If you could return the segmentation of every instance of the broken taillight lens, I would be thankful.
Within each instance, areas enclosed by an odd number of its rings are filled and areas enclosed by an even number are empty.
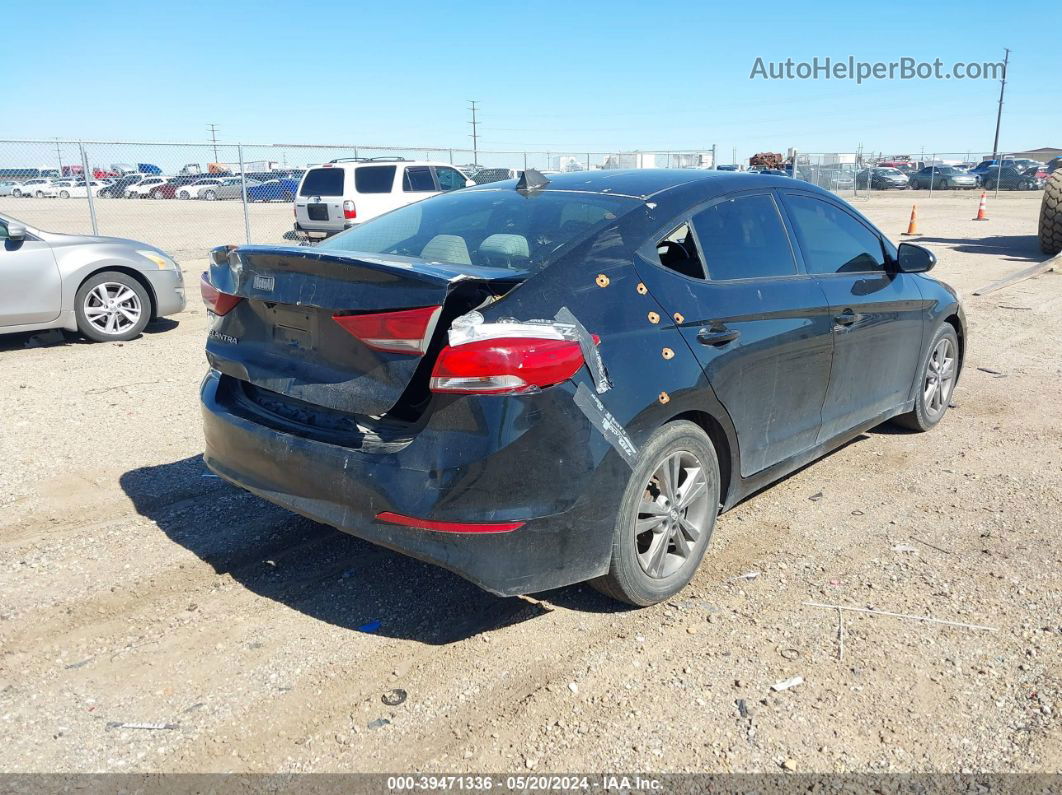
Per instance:
[[[502,338],[476,341],[442,349],[433,369],[430,385],[432,391],[444,393],[515,394],[541,389],[571,379],[585,363],[578,341],[545,339]]]
[[[428,307],[390,312],[352,315],[333,315],[333,320],[348,332],[372,349],[388,352],[422,355],[426,352],[442,306]]]
[[[222,316],[226,314],[242,300],[241,296],[236,296],[219,291],[211,284],[207,273],[202,273],[200,284],[201,296],[208,310],[216,315]]]

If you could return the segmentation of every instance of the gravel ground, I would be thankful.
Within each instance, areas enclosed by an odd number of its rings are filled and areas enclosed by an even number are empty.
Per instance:
[[[990,224],[973,223],[978,195],[962,194],[920,203],[921,240],[939,254],[938,274],[966,293],[971,345],[952,411],[934,432],[921,436],[879,427],[722,516],[708,554],[692,585],[668,604],[625,611],[583,586],[544,593],[545,605],[494,597],[449,574],[299,518],[203,474],[197,393],[207,317],[198,305],[130,343],[93,345],[19,336],[0,337],[0,417],[0,771],[711,771],[1062,771],[1062,566],[1062,421],[1059,410],[1062,277],[1051,273],[979,299],[972,290],[1040,259],[1034,237],[1039,195],[1009,194],[989,204]],[[859,206],[889,234],[905,230],[912,193],[877,197]],[[844,612],[842,657],[837,612],[804,605],[808,601],[866,607],[991,627],[993,631]],[[203,213],[203,204],[170,202],[174,213]],[[182,262],[192,285],[204,263],[190,258]],[[793,676],[804,682],[776,693],[770,686]],[[175,249],[164,226],[150,241]]]

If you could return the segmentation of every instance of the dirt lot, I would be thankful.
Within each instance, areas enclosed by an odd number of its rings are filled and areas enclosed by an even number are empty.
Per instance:
[[[972,223],[978,196],[965,194],[920,203],[921,240],[941,257],[936,273],[964,291],[971,335],[966,367],[947,419],[928,436],[879,428],[725,514],[694,583],[672,602],[639,611],[620,609],[584,586],[544,594],[553,610],[489,595],[451,575],[294,516],[203,474],[197,395],[207,317],[200,305],[127,344],[43,344],[23,336],[0,339],[0,739],[0,771],[572,771],[1062,771],[1062,412],[1060,408],[1062,277],[1052,273],[980,299],[971,290],[1040,259],[1034,240],[1038,195],[1010,194],[989,205],[990,223]],[[843,659],[838,642],[838,613],[802,604],[811,601],[875,608],[991,627],[992,631],[844,613]],[[860,206],[890,234],[904,230],[912,196],[879,196]],[[797,675],[804,683],[778,693],[770,685]],[[394,688],[409,695],[400,706],[381,701]],[[192,285],[203,263],[184,261]],[[159,724],[159,728],[121,728],[122,723]]]

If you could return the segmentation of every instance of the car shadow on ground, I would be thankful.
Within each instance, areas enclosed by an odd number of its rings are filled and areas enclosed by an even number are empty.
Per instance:
[[[919,244],[943,244],[958,252],[989,255],[1008,261],[1038,261],[1044,258],[1036,235],[991,235],[980,238],[957,238],[922,236],[912,238],[911,242]]]
[[[57,329],[50,329],[42,331],[22,332],[7,334],[0,336],[0,352],[31,348],[43,348],[60,347],[79,344],[96,344],[76,333]],[[159,318],[149,322],[141,334],[148,335],[169,332],[179,327],[179,321],[168,318]]]
[[[460,641],[476,634],[531,620],[543,614],[546,608],[517,598],[502,598],[486,592],[453,573],[372,544],[283,510],[209,474],[198,455],[178,461],[131,470],[120,477],[120,485],[139,513],[152,521],[171,539],[213,567],[219,575],[226,574],[256,594],[338,627],[437,645]],[[584,585],[556,590],[545,596],[570,609],[599,613],[625,609]]]

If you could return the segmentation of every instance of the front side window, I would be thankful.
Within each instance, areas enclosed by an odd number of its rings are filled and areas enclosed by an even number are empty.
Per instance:
[[[809,273],[818,274],[876,272],[883,271],[885,264],[884,252],[880,238],[855,218],[831,203],[807,196],[787,195],[787,203]]]
[[[435,183],[429,167],[425,166],[410,166],[405,169],[404,186],[404,191],[409,192],[424,192],[436,190]]]
[[[692,222],[701,246],[710,280],[725,280],[793,276],[796,272],[796,265],[785,228],[772,196],[761,194],[728,199],[716,204],[693,216]]]
[[[369,194],[391,193],[396,170],[396,166],[360,166],[355,171],[355,188],[358,193]]]
[[[436,176],[441,190],[446,191],[455,190],[465,187],[466,178],[460,172],[455,169],[446,167],[435,167]]]

